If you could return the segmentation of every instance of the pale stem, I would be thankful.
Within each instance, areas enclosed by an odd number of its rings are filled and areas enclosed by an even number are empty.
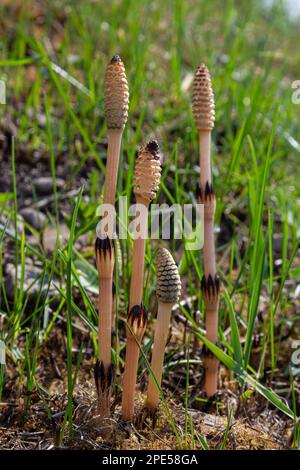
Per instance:
[[[205,210],[204,208],[204,248],[203,252],[204,260],[204,272],[207,279],[209,274],[213,277],[215,276],[216,272],[215,249],[214,238],[214,221],[211,219],[205,219]]]
[[[200,130],[199,135],[200,143],[199,147],[200,173],[200,184],[202,195],[204,202],[204,273],[207,281],[210,274],[214,280],[216,272],[215,246],[214,239],[214,219],[211,215],[209,208],[210,200],[205,205],[205,189],[207,184],[212,185],[211,164],[211,131],[207,130]],[[204,387],[208,397],[212,396],[217,392],[218,374],[218,360],[214,357],[205,358],[205,383]],[[205,305],[206,309],[205,319],[206,325],[206,334],[208,340],[215,344],[218,338],[218,303],[216,303],[216,307],[212,309]]]
[[[218,362],[217,358],[211,358],[206,369],[205,378],[205,383],[204,388],[207,396],[210,397],[214,396],[217,391],[218,387]]]
[[[105,369],[111,364],[111,345],[112,323],[113,295],[112,297],[112,278],[103,278],[99,277],[99,326],[98,330],[99,348],[98,354],[99,358],[99,362],[103,362]]]
[[[146,239],[139,238],[134,241],[133,251],[132,266],[132,275],[130,289],[130,300],[129,309],[136,305],[140,305],[142,301],[143,290],[144,270],[144,259],[145,247]]]
[[[141,238],[136,238],[134,241],[132,259],[132,273],[130,289],[130,295],[129,310],[136,305],[140,305],[142,301],[143,292],[144,274],[144,263],[145,251],[146,239],[143,234]],[[142,211],[140,215],[140,223],[141,227],[147,227],[148,219],[148,211]],[[148,208],[149,203],[143,199],[137,196],[136,201],[139,204],[144,204]],[[147,231],[141,229],[141,234],[147,233]]]
[[[110,414],[110,405],[111,393],[112,387],[109,388],[111,389],[105,389],[103,393],[101,389],[99,392],[98,401],[98,414],[100,418],[100,419],[109,418]]]
[[[211,342],[215,344],[217,342],[218,336],[218,313],[217,309],[215,310],[210,310],[206,309],[206,333],[207,339]]]
[[[115,202],[116,190],[117,186],[118,172],[120,153],[121,144],[123,129],[108,129],[108,148],[107,155],[106,172],[104,190],[104,195],[103,202],[106,204],[110,204],[114,206]]]
[[[151,364],[151,368],[159,386],[161,386],[165,349],[168,336],[172,308],[173,304],[169,303],[159,302],[157,320],[154,341]],[[149,377],[148,393],[147,396],[146,406],[153,411],[155,411],[159,403],[160,395],[159,390],[151,375]]]
[[[211,131],[204,130],[200,130],[199,133],[200,140],[199,151],[199,156],[201,173],[200,174],[201,190],[204,191],[207,181],[210,185],[212,180],[211,175],[211,165],[210,161],[211,161],[210,157],[211,147]]]
[[[122,411],[122,416],[124,420],[131,420],[134,412],[134,398],[136,385],[139,354],[139,347],[135,339],[129,329],[127,327],[127,338],[125,362],[125,368],[123,382]],[[132,272],[130,289],[129,312],[134,306],[141,305],[143,292],[144,266],[145,245],[146,241],[144,236],[141,238],[136,238],[134,242],[132,258]],[[147,227],[147,211],[142,211],[140,215],[140,225],[143,228]],[[139,196],[137,196],[135,201],[139,204],[144,204],[147,209],[150,203]],[[142,331],[137,335],[141,342],[146,326],[144,326]],[[143,233],[142,228],[141,229],[141,233]]]
[[[139,351],[139,347],[135,340],[131,335],[127,335],[126,355],[125,360],[125,370],[123,380],[122,410],[122,418],[127,421],[131,420],[133,416],[134,412],[134,398],[136,386],[136,380],[138,367]]]

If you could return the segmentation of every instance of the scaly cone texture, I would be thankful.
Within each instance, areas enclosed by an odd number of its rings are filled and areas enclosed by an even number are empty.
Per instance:
[[[146,326],[147,311],[142,302],[144,271],[144,262],[147,221],[148,215],[147,211],[142,211],[140,219],[141,233],[141,237],[135,238],[134,243],[132,259],[132,272],[129,305],[127,321],[127,339],[125,363],[125,369],[123,382],[122,415],[123,419],[127,421],[133,419],[134,407],[134,399],[138,366],[139,350],[139,344],[142,340]],[[150,141],[139,149],[135,165],[134,184],[134,191],[136,198],[136,202],[143,205],[147,209],[154,198],[159,187],[161,171],[160,156],[159,147],[157,141]]]
[[[134,190],[137,200],[142,200],[147,206],[155,198],[160,182],[161,170],[160,153],[157,141],[153,140],[148,142],[139,149],[137,159],[135,163],[134,184]]]
[[[173,304],[177,302],[180,296],[181,288],[181,282],[177,267],[172,256],[168,250],[164,248],[159,248],[157,253],[156,266],[157,279],[156,294],[159,300],[159,301]]]
[[[115,201],[119,162],[122,136],[123,130],[126,123],[128,115],[129,95],[128,87],[124,65],[119,56],[114,56],[108,65],[106,71],[104,85],[105,114],[108,131],[108,146],[104,195],[103,203],[114,205]]]
[[[160,153],[158,143],[154,140],[142,146],[139,150],[135,165],[134,182],[134,191],[136,198],[136,203],[144,205],[147,209],[151,202],[155,197],[159,186],[161,172]],[[132,276],[130,294],[130,310],[134,305],[139,305],[142,301],[144,262],[144,258],[146,237],[142,236],[135,239],[134,243],[133,252]],[[144,236],[147,232],[147,222],[148,218],[145,210],[141,215],[141,224],[144,229]]]
[[[123,129],[127,121],[128,116],[129,96],[129,90],[124,65],[121,59],[117,54],[111,60],[106,69],[104,85],[105,115],[108,129]]]
[[[109,417],[111,391],[114,375],[114,369],[111,363],[111,349],[112,327],[113,294],[112,290],[113,280],[114,258],[114,249],[113,242],[109,238],[103,239],[97,238],[95,244],[96,260],[99,276],[99,314],[98,337],[98,360],[95,367],[95,378],[98,395],[98,412],[101,418]]]
[[[153,373],[160,388],[162,377],[164,356],[168,335],[171,317],[172,306],[179,300],[181,289],[181,282],[177,267],[172,256],[166,248],[160,248],[157,254],[156,263],[157,281],[156,292],[159,303],[153,350],[152,354],[151,367]],[[156,410],[159,403],[159,390],[151,375],[149,381],[147,397],[145,405],[153,414]]]
[[[211,132],[214,126],[215,112],[214,96],[211,84],[211,80],[209,72],[206,66],[202,64],[197,70],[194,79],[192,104],[194,119],[199,132],[199,137],[200,143],[199,148],[200,170],[200,186],[199,191],[200,201],[204,206],[204,274],[201,285],[206,313],[206,333],[209,341],[216,343],[218,338],[218,314],[219,300],[220,280],[216,273],[215,247],[214,240],[214,220],[216,205],[216,198],[212,184],[211,165]],[[214,396],[217,390],[218,370],[218,359],[205,349],[204,365],[205,369],[205,391],[208,397]]]
[[[206,66],[202,64],[197,70],[194,78],[192,104],[194,118],[197,129],[198,127],[200,142],[199,148],[200,166],[201,170],[200,179],[200,190],[204,196],[207,185],[210,187],[212,182],[211,175],[211,159],[210,155],[211,151],[211,132],[214,126],[215,111],[214,98],[211,84],[211,80],[209,72]]]
[[[198,130],[212,130],[214,126],[215,115],[215,111],[214,96],[211,84],[211,78],[209,72],[207,68],[203,63],[198,68],[195,75],[193,85],[192,107],[195,123]]]

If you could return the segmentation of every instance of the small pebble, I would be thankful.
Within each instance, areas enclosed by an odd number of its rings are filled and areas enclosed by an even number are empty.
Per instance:
[[[24,220],[33,228],[39,231],[43,229],[47,222],[47,218],[43,213],[32,208],[28,207],[21,210],[20,212]]]
[[[44,231],[42,239],[42,243],[45,251],[48,255],[54,253],[56,244],[57,234],[57,227],[53,226],[48,226]],[[70,232],[69,233],[69,229],[65,224],[61,224],[59,228],[60,234],[60,246],[66,244],[69,238]]]
[[[33,180],[32,184],[36,193],[40,195],[49,195],[53,193],[53,181],[52,177],[40,177]],[[56,184],[57,190],[61,190],[64,186],[65,185],[65,181],[61,178],[56,178]]]
[[[24,279],[23,290],[29,297],[29,299],[34,299],[39,294],[40,288],[40,281],[42,273],[41,269],[37,267],[30,263],[26,263],[25,268],[25,275]],[[14,297],[15,275],[16,273],[14,264],[8,263],[5,268],[5,289],[8,300],[12,300]],[[18,267],[18,289],[20,289],[20,285],[21,273],[22,269],[20,265]],[[43,291],[46,291],[47,283],[45,282],[43,287]]]

